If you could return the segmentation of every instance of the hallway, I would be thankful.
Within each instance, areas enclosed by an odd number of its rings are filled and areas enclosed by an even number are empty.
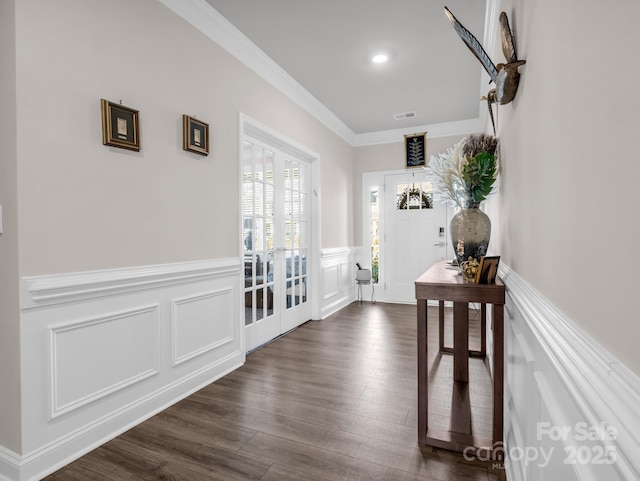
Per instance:
[[[111,480],[171,480],[354,481],[359,480],[420,481],[451,480],[496,481],[505,479],[504,470],[492,468],[491,463],[464,460],[461,454],[428,448],[421,449],[417,446],[415,305],[354,303],[322,321],[311,321],[249,355],[244,366],[65,467],[45,479],[70,481]],[[430,423],[447,423],[446,414],[450,397],[451,356],[437,356],[437,366],[431,373],[430,406],[440,406],[442,416],[430,416]],[[482,382],[472,386],[472,404],[489,392],[489,377],[484,362],[471,358],[471,374]],[[483,416],[474,410],[474,430],[483,431]],[[478,322],[473,318],[470,329],[473,342],[478,340]],[[434,359],[435,349],[430,347],[430,366]],[[430,323],[431,333],[438,327]],[[435,309],[430,319],[436,321]]]

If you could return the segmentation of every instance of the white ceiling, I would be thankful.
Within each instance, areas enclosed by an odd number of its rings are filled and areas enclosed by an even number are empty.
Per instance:
[[[205,0],[220,14],[290,75],[336,116],[355,134],[360,134],[458,122],[479,118],[481,67],[452,28],[443,12],[444,3],[469,30],[482,41],[484,33],[486,0]],[[380,50],[391,56],[387,64],[375,65],[369,59]],[[416,115],[413,119],[394,120],[392,115],[415,110]]]

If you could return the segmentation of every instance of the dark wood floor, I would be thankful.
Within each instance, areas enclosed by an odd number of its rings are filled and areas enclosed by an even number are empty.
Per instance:
[[[310,481],[449,481],[499,481],[505,479],[504,469],[494,469],[491,463],[464,460],[461,454],[417,446],[416,377],[416,307],[405,305],[357,303],[322,321],[312,321],[248,356],[244,366],[49,476],[47,480],[91,481],[168,480],[195,481],[215,480]],[[451,355],[435,356],[436,345],[430,347],[432,388],[430,392],[430,424],[447,425],[450,399]],[[485,429],[490,413],[484,415],[481,406],[490,390],[486,365],[481,359],[470,359],[470,376],[480,380],[471,387],[475,429]],[[477,341],[478,323],[474,319],[470,330]],[[436,333],[437,325],[430,325],[431,332]]]

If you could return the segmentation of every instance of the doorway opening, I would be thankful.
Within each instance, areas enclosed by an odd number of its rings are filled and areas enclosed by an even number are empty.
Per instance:
[[[372,273],[379,299],[387,302],[406,303],[415,303],[414,288],[414,281],[434,263],[445,258],[447,254],[448,224],[448,211],[446,206],[433,202],[433,188],[422,171],[401,171],[376,172],[363,174],[363,264],[372,266]]]

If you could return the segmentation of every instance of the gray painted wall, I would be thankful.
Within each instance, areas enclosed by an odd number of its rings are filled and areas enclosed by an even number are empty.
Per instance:
[[[636,140],[640,131],[640,66],[633,61],[640,38],[637,20],[640,16],[640,3],[630,0],[596,2],[537,0],[510,0],[502,2],[501,9],[507,12],[516,35],[519,57],[526,59],[517,96],[513,103],[499,108],[499,136],[501,140],[501,193],[489,203],[489,213],[496,226],[494,247],[508,265],[568,317],[636,373],[640,373],[640,357],[637,344],[640,334],[637,300],[640,282],[635,264],[640,243],[640,227],[638,185],[640,170]],[[493,58],[502,61],[502,52],[495,51]]]

